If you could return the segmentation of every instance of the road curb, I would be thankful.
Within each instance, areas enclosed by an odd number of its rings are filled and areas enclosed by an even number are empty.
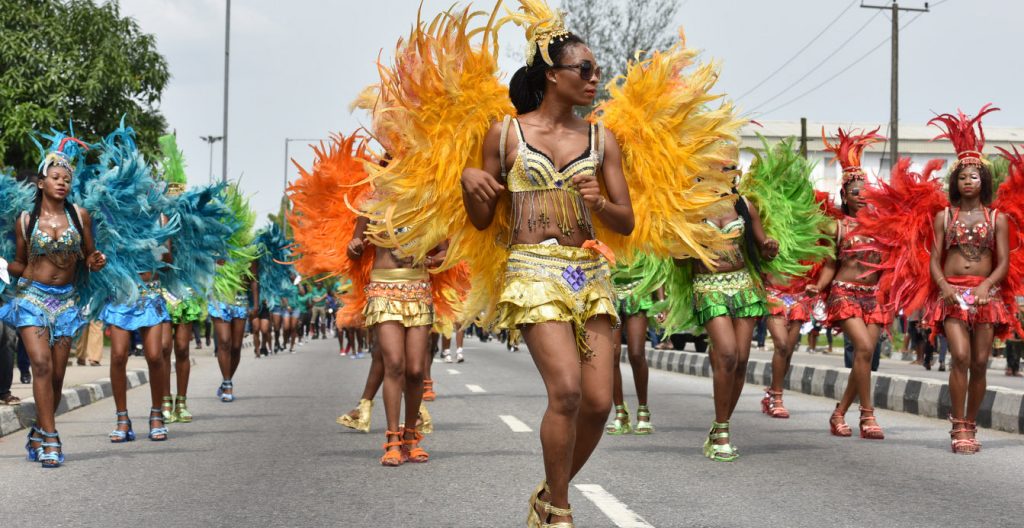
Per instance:
[[[81,384],[66,388],[62,392],[62,400],[56,412],[57,416],[113,396],[110,378],[104,378],[93,382]],[[33,398],[29,398],[14,406],[0,406],[0,437],[4,437],[20,430],[30,425],[36,419],[36,406]],[[135,369],[127,371],[128,386],[129,390],[148,383],[148,369]],[[252,339],[248,337],[243,342],[243,350],[253,347]],[[193,357],[190,362],[195,365],[197,361]]]
[[[876,372],[872,374],[874,401],[874,407],[946,420],[951,406],[947,381],[943,381]],[[987,389],[978,417],[978,426],[1014,433],[1024,433],[1024,392],[998,387]],[[845,389],[850,370],[828,367],[793,364],[784,381],[784,389],[837,400]],[[651,368],[696,376],[711,377],[710,357],[703,353],[669,350],[646,349],[646,357]],[[747,368],[747,382],[767,386],[771,381],[771,361],[750,359]],[[620,361],[628,362],[628,354],[622,354]]]
[[[107,398],[112,396],[112,387],[110,378],[104,378],[93,382],[74,386],[63,390],[61,402],[56,411],[57,416]],[[33,398],[25,399],[19,406],[8,406],[0,408],[0,437],[17,432],[32,423],[36,417],[36,406]],[[148,383],[148,373],[146,369],[136,369],[127,371],[128,389],[134,388]]]

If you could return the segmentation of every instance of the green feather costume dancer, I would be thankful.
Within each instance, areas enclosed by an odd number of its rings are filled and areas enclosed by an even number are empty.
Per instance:
[[[233,378],[240,360],[246,320],[252,307],[259,306],[258,284],[255,279],[254,261],[260,256],[259,247],[254,244],[253,228],[255,221],[255,214],[235,183],[225,188],[224,200],[232,214],[232,232],[227,241],[227,259],[218,265],[213,283],[213,293],[208,312],[213,320],[217,344],[218,362],[224,379],[217,391],[217,396],[225,403],[234,401]]]
[[[663,283],[668,274],[665,263],[670,259],[658,259],[647,254],[637,253],[631,261],[619,265],[612,269],[612,282],[616,295],[621,325],[613,331],[612,342],[618,345],[622,340],[622,331],[626,332],[628,358],[631,366],[638,401],[636,426],[631,426],[628,407],[625,402],[622,387],[621,361],[616,357],[613,376],[613,402],[615,406],[614,418],[606,427],[606,433],[612,435],[634,434],[646,435],[654,432],[648,401],[648,375],[649,369],[645,352],[645,346],[650,314],[655,305],[655,295],[660,300],[664,298]],[[619,346],[613,352],[618,356]]]
[[[740,456],[730,439],[729,423],[745,381],[752,334],[758,319],[769,314],[763,275],[784,284],[789,278],[810,271],[810,262],[821,259],[828,251],[821,226],[826,222],[820,214],[809,179],[810,167],[793,152],[792,141],[787,141],[771,149],[765,142],[765,153],[757,158],[734,193],[734,212],[703,221],[732,239],[732,247],[718,253],[712,268],[700,262],[683,263],[664,280],[668,302],[658,307],[667,311],[667,331],[676,332],[695,326],[702,326],[710,336],[716,418],[703,448],[705,456],[714,461],[734,461]],[[734,171],[739,157],[737,148],[731,159],[724,162],[724,172]]]

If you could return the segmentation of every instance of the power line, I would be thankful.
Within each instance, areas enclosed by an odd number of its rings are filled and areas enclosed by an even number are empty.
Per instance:
[[[747,95],[756,90],[774,77],[789,65],[820,38],[856,4],[858,0],[854,0],[830,22],[814,37],[803,47],[799,50],[783,64],[765,78],[754,86],[736,98],[736,102],[742,99]]]
[[[840,70],[830,77],[806,91],[795,97],[769,110],[757,114],[762,115],[776,111],[789,105],[799,100],[822,87],[843,74],[848,72],[854,67],[880,48],[891,41],[891,37],[888,37],[852,63]],[[923,13],[918,13],[910,20],[900,28],[901,31],[918,19]]]
[[[813,67],[808,72],[779,92],[770,98],[754,106],[752,110],[756,110],[786,94],[794,87],[815,73],[818,69],[841,51],[862,32],[866,29],[871,22],[879,15],[880,10],[872,16],[848,38],[842,43],[831,53]]]

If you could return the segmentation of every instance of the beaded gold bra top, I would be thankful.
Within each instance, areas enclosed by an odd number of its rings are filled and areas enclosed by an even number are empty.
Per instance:
[[[568,237],[580,230],[590,238],[594,239],[594,231],[590,211],[572,182],[573,178],[582,175],[597,175],[603,159],[604,145],[604,132],[601,124],[591,124],[588,149],[578,157],[559,170],[548,155],[529,145],[517,120],[506,117],[501,131],[500,152],[503,179],[512,196],[512,231],[509,243],[517,236],[525,224],[526,230],[547,229],[554,223],[563,236]],[[510,123],[513,123],[519,141],[515,161],[508,171],[505,166],[505,147]]]
[[[42,256],[47,256],[58,268],[65,268],[74,263],[81,258],[81,235],[75,227],[69,213],[65,211],[66,218],[68,227],[58,236],[54,238],[47,233],[39,229],[38,220],[33,230],[28,245],[30,259],[35,259]],[[23,229],[27,230],[28,217],[26,215]]]
[[[746,226],[744,219],[742,217],[738,217],[722,226],[709,219],[703,220],[706,224],[716,229],[724,235],[732,235],[737,232],[739,237],[743,236]],[[723,251],[716,252],[716,256],[721,260],[731,265],[734,265],[743,262],[743,255],[739,245],[734,242],[731,248]]]

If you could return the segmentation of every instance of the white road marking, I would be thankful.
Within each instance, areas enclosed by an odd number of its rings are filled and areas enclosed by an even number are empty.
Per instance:
[[[654,528],[654,527],[605,490],[602,486],[594,484],[576,484],[575,487],[580,491],[592,502],[619,528]]]
[[[447,373],[451,375],[456,375],[460,374],[460,371],[453,369],[447,369]]]
[[[533,430],[526,424],[514,416],[508,415],[499,415],[499,418],[508,425],[513,432],[532,432]]]
[[[484,393],[487,391],[481,387],[481,386],[473,384],[467,384],[466,386],[468,390],[469,390],[474,393]]]

